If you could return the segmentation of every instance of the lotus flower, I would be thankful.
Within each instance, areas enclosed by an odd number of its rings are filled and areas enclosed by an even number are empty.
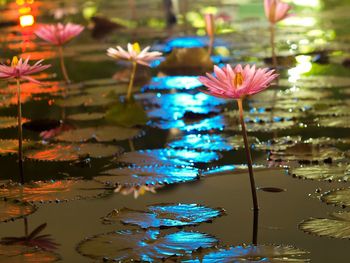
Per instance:
[[[52,65],[43,65],[40,63],[44,60],[41,60],[37,62],[33,65],[32,66],[28,64],[29,60],[29,56],[25,61],[21,57],[18,61],[18,57],[14,57],[10,66],[4,64],[0,65],[0,79],[10,79],[27,80],[31,82],[37,83],[41,83],[40,82],[31,77],[28,76],[30,75],[42,71],[50,67]]]
[[[132,44],[128,43],[127,48],[127,50],[125,50],[119,46],[117,46],[115,50],[115,48],[108,48],[107,51],[107,55],[113,58],[120,60],[126,60],[140,64],[146,66],[150,66],[150,62],[162,56],[162,53],[156,51],[152,52],[149,52],[150,47],[148,46],[141,51],[140,45],[137,43]]]
[[[233,68],[228,64],[222,69],[214,65],[214,71],[215,75],[207,73],[207,77],[201,76],[199,77],[199,81],[208,88],[208,91],[203,91],[206,93],[217,97],[229,99],[242,99],[246,96],[255,94],[260,92],[268,88],[271,83],[278,75],[274,74],[274,70],[268,70],[267,68],[261,69],[256,69],[256,67],[247,65],[243,68],[240,64]]]
[[[207,73],[207,77],[201,76],[198,80],[209,89],[203,92],[217,97],[229,99],[236,99],[238,103],[239,115],[246,154],[248,166],[254,210],[254,212],[258,211],[259,209],[256,191],[252,160],[244,121],[243,110],[243,100],[246,96],[258,93],[266,89],[277,76],[274,72],[274,70],[270,70],[266,68],[262,69],[256,69],[256,67],[247,65],[243,68],[240,64],[233,68],[229,65],[226,65],[226,67],[222,69],[216,66],[214,68],[215,75]]]
[[[68,42],[78,35],[84,30],[84,26],[83,26],[76,24],[69,23],[65,25],[64,25],[60,23],[56,24],[48,25],[43,25],[38,28],[35,32],[36,35],[40,38],[52,44],[57,46],[61,46]]]
[[[19,170],[21,183],[24,183],[23,168],[23,150],[22,143],[23,139],[22,130],[22,120],[21,99],[21,89],[20,80],[27,80],[36,83],[41,83],[28,75],[30,75],[47,69],[51,65],[41,65],[42,60],[38,61],[32,66],[28,64],[29,56],[24,62],[21,57],[19,61],[18,58],[14,57],[10,66],[4,65],[5,64],[0,65],[0,79],[16,79],[17,85],[17,100],[18,110],[17,108],[18,114],[18,140],[19,148],[18,146]]]
[[[281,2],[280,0],[264,0],[264,4],[265,14],[268,19],[270,22],[270,23],[274,24],[290,16],[290,14],[288,14],[289,10],[292,8],[289,4]]]

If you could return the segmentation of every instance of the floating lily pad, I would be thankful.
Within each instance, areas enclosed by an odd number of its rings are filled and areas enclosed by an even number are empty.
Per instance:
[[[0,156],[2,155],[6,155],[17,154],[18,152],[18,140],[14,140],[8,139],[10,140],[0,140]],[[35,142],[25,140],[21,143],[23,143],[23,148],[24,150],[29,148],[35,145]]]
[[[36,211],[36,207],[30,204],[26,203],[18,202],[6,201],[0,200],[0,222],[5,222],[21,218],[30,214],[31,214]],[[2,188],[5,186],[0,186]]]
[[[107,157],[116,156],[121,154],[123,150],[120,146],[92,143],[84,143],[82,144],[52,144],[46,145],[38,149],[28,150],[25,154],[26,158],[42,161],[73,161],[78,159],[91,157],[92,158],[102,158]]]
[[[16,117],[12,117],[0,116],[0,129],[4,129],[8,128],[15,127],[18,125],[18,121]],[[22,118],[22,124],[29,120]]]
[[[142,88],[142,91],[151,90],[174,90],[172,89],[181,90],[188,90],[198,88],[202,86],[202,83],[199,81],[197,76],[166,76],[164,77],[153,77],[150,83]]]
[[[215,167],[210,168],[206,170],[202,171],[201,175],[204,176],[214,176],[227,175],[240,173],[244,173],[248,172],[248,166],[245,164],[235,164],[233,165],[226,165]],[[253,165],[253,169],[255,170],[260,169],[265,169],[266,167],[262,165]]]
[[[335,147],[323,146],[308,144],[304,143],[300,143],[288,148],[284,151],[271,151],[270,159],[277,162],[288,161],[297,161],[301,163],[321,163],[319,162],[329,163],[340,160],[344,158],[344,153]]]
[[[93,113],[82,113],[74,114],[67,116],[67,119],[78,121],[93,121],[102,119],[106,116],[105,115],[104,113],[95,112]]]
[[[208,252],[200,253],[194,253],[193,255],[189,255],[183,258],[181,258],[181,262],[188,263],[207,263],[218,262],[222,263],[239,262],[290,262],[301,263],[310,262],[310,259],[304,258],[304,257],[308,256],[309,252],[290,246],[285,246],[279,245],[275,246],[271,245],[249,245],[245,246],[238,246],[225,248],[209,249]]]
[[[304,140],[304,143],[312,144],[317,145],[327,145],[331,146],[338,145],[350,144],[350,138],[337,138],[323,137],[320,137],[316,138],[310,138],[306,140]]]
[[[345,77],[331,76],[322,76],[318,75],[316,76],[303,76],[299,78],[295,84],[297,87],[308,88],[329,88],[346,87],[350,86],[350,78]],[[281,79],[279,84],[282,86],[289,86],[290,84],[287,80],[283,79]]]
[[[145,111],[141,105],[136,102],[131,102],[123,103],[119,103],[115,104],[107,111],[106,116],[106,120],[112,123],[125,127],[133,127],[137,125],[144,125],[147,123],[148,119]]]
[[[327,192],[322,195],[321,198],[322,201],[328,204],[337,205],[335,206],[349,207],[350,205],[350,188],[346,188],[342,189],[338,189]]]
[[[216,152],[201,152],[185,150],[165,149],[156,149],[152,150],[143,150],[131,152],[127,152],[118,157],[116,161],[119,163],[125,163],[139,166],[152,165],[176,165],[180,166],[182,165],[186,166],[188,165],[192,165],[196,163],[206,163],[220,159],[221,156]]]
[[[330,214],[331,219],[323,218],[312,218],[305,220],[299,224],[299,229],[307,233],[319,236],[325,237],[329,237],[343,239],[350,239],[350,212],[335,212]]]
[[[111,190],[106,190],[103,184],[90,180],[70,179],[68,180],[46,181],[41,181],[29,183],[23,186],[13,183],[0,187],[0,198],[11,200],[18,200],[28,202],[53,202],[75,200],[100,197],[109,194]]]
[[[56,104],[63,107],[68,107],[87,106],[102,106],[109,105],[115,102],[117,98],[110,96],[112,97],[106,96],[97,96],[94,94],[84,94],[86,95],[81,95],[68,97],[64,99],[56,100]]]
[[[224,209],[215,209],[195,204],[183,204],[162,204],[149,206],[146,211],[124,208],[119,210],[115,210],[108,214],[102,221],[106,224],[116,223],[120,221],[125,224],[136,225],[142,228],[176,227],[194,225],[204,222],[211,222],[215,218],[224,214]]]
[[[39,263],[37,262],[43,263],[47,263],[59,261],[60,259],[59,255],[49,251],[42,250],[38,248],[34,247],[30,247],[22,245],[0,245],[0,261],[8,263]]]
[[[99,142],[120,141],[134,138],[139,136],[142,134],[141,130],[133,128],[120,127],[112,126],[101,126],[99,127],[95,127],[83,128],[72,130],[67,131],[63,133],[56,137],[58,140],[72,142],[84,142],[90,140],[95,140]]]
[[[176,183],[185,182],[191,181],[197,179],[199,175],[197,169],[187,167],[185,168],[180,168],[169,166],[152,166],[150,167],[130,167],[120,168],[104,171],[102,176],[95,177],[95,179],[101,182],[112,184],[121,185],[159,185]]]
[[[301,142],[301,136],[286,136],[284,137],[274,138],[265,142],[258,143],[254,145],[254,147],[256,150],[260,150],[279,151],[283,151],[290,147],[291,147],[300,142]]]
[[[218,134],[191,134],[183,137],[180,140],[169,143],[168,145],[173,148],[193,150],[202,151],[227,151],[243,147],[244,145],[242,136],[238,135],[228,137],[224,135]],[[258,144],[259,142],[257,138],[249,137],[248,139],[251,144]]]
[[[345,128],[350,128],[350,120],[349,116],[341,116],[339,117],[330,117],[320,118],[315,120],[320,126],[324,127],[328,127]]]
[[[133,261],[158,262],[171,256],[175,255],[182,256],[188,253],[190,253],[200,248],[208,248],[213,246],[218,242],[215,238],[209,235],[196,232],[191,232],[183,231],[167,234],[161,234],[158,230],[136,231],[124,230],[103,234],[88,238],[80,243],[77,248],[79,253],[88,257],[99,260],[103,260],[106,262],[126,262]]]
[[[289,172],[291,175],[299,178],[306,179],[324,181],[346,181],[349,179],[350,175],[350,166],[342,165],[320,165],[316,166],[308,166],[293,168],[290,169]]]

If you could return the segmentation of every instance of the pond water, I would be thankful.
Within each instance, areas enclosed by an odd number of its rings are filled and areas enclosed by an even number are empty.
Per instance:
[[[166,29],[162,1],[27,1],[35,20],[34,26],[22,27],[17,24],[22,1],[0,1],[0,58],[4,64],[14,56],[29,57],[32,61],[43,59],[53,66],[36,77],[47,85],[41,86],[31,83],[23,83],[21,96],[24,121],[24,188],[17,185],[19,175],[17,159],[16,88],[14,83],[0,82],[0,262],[95,262],[104,261],[129,262],[133,260],[177,262],[227,262],[349,262],[350,214],[349,162],[350,128],[349,25],[348,16],[350,9],[348,1],[321,0],[305,1],[290,0],[295,15],[279,23],[276,38],[280,79],[271,88],[244,101],[245,117],[253,158],[260,210],[254,217],[244,148],[235,102],[212,97],[201,92],[197,76],[212,68],[212,62],[205,58],[207,42],[202,15],[205,11],[217,12],[217,32],[212,59],[216,65],[246,63],[268,66],[271,61],[268,24],[263,11],[263,1],[254,0],[238,1],[173,1],[179,24]],[[131,70],[128,63],[116,62],[106,55],[106,48],[134,42],[164,52],[164,57],[152,63],[152,68],[138,67],[134,90],[134,103],[123,104]],[[59,21],[79,23],[87,26],[83,33],[64,48],[64,57],[72,84],[67,86],[63,82],[56,50],[35,37],[32,30],[41,23],[55,23]],[[257,239],[257,246],[252,247],[253,239]]]

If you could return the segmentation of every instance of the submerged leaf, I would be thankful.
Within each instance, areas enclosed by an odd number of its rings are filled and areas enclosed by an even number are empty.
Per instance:
[[[110,193],[110,191],[105,189],[104,185],[98,182],[90,180],[70,179],[69,180],[49,181],[46,182],[42,181],[34,182],[26,184],[23,186],[14,183],[5,185],[0,187],[0,198],[23,201],[28,202],[54,202],[74,200],[91,198],[95,198],[106,195]]]
[[[119,163],[125,163],[139,166],[152,165],[175,165],[179,166],[183,165],[185,166],[192,165],[196,163],[205,163],[217,160],[221,157],[218,153],[214,152],[201,152],[185,150],[165,149],[155,149],[153,150],[143,150],[130,152],[126,152],[115,160]]]
[[[332,219],[322,218],[312,218],[305,220],[299,224],[299,229],[307,233],[317,235],[323,237],[329,237],[343,239],[350,239],[350,212],[335,212],[330,215]]]
[[[25,153],[27,158],[42,161],[72,161],[90,157],[93,158],[102,158],[107,157],[116,156],[121,154],[123,150],[120,146],[92,143],[85,143],[81,144],[53,144],[47,145],[42,148],[30,150]]]
[[[100,126],[102,127],[79,128],[81,129],[70,130],[63,133],[56,137],[58,140],[72,142],[84,142],[90,140],[95,140],[99,142],[120,141],[129,139],[137,137],[142,134],[141,130],[133,128],[129,128],[112,126]]]
[[[337,165],[320,165],[316,166],[306,166],[302,167],[292,168],[289,170],[289,174],[296,177],[304,179],[316,180],[325,181],[346,181],[349,179],[350,175],[350,168],[349,166],[341,165],[335,166]]]
[[[80,243],[77,248],[79,253],[88,257],[99,260],[103,260],[106,262],[127,262],[132,261],[155,262],[159,262],[174,255],[181,256],[192,252],[200,248],[208,248],[213,246],[218,242],[215,238],[209,235],[196,232],[183,231],[167,234],[161,234],[158,230],[138,231],[124,230],[103,234],[88,238]]]
[[[104,171],[102,176],[95,177],[96,180],[106,183],[118,185],[157,185],[178,183],[191,181],[197,179],[199,175],[197,169],[186,167],[178,167],[180,168],[169,166],[152,166],[150,167],[130,167],[120,168]]]
[[[194,204],[180,204],[163,204],[148,206],[147,211],[136,210],[125,208],[113,211],[103,218],[103,223],[108,224],[115,223],[120,221],[125,224],[137,225],[142,228],[152,228],[175,227],[195,225],[205,222],[211,222],[215,218],[224,214],[224,209],[215,209],[200,205]]]
[[[349,207],[350,205],[350,188],[345,188],[343,189],[339,189],[330,191],[325,193],[321,196],[321,200],[326,203],[328,204],[337,205],[335,206]]]
[[[311,259],[303,258],[308,255],[308,252],[289,246],[275,245],[277,246],[269,245],[248,245],[246,246],[239,246],[224,248],[211,249],[210,248],[208,252],[200,253],[199,257],[196,252],[193,255],[189,255],[181,259],[181,262],[188,263],[212,263],[214,262],[227,263],[236,262],[234,263],[243,262],[290,262],[301,263],[310,262]]]
[[[0,222],[5,222],[14,220],[28,215],[31,214],[36,211],[36,207],[32,205],[27,203],[17,202],[8,201],[0,200]],[[0,186],[1,189],[5,186]]]

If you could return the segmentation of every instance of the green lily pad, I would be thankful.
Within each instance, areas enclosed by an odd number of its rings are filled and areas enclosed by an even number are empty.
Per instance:
[[[341,239],[350,239],[350,212],[335,212],[330,215],[331,219],[323,218],[312,218],[305,220],[299,224],[299,229],[307,233],[323,237],[329,237]]]
[[[111,126],[100,126],[101,127],[78,128],[80,129],[70,130],[62,133],[56,137],[58,140],[72,142],[83,142],[91,140],[95,140],[99,142],[103,142],[120,141],[130,139],[141,136],[142,134],[141,130],[135,128],[131,128]]]
[[[319,118],[315,120],[320,126],[325,127],[345,128],[350,128],[350,120],[349,116],[341,116],[337,117],[329,117]]]
[[[148,120],[147,115],[145,111],[142,106],[138,103],[133,101],[129,102],[123,103],[118,103],[114,105],[107,111],[106,116],[106,120],[110,122],[121,126],[128,127],[133,127],[139,125],[144,125],[146,124]]]
[[[144,228],[154,228],[175,227],[195,225],[205,222],[211,222],[214,218],[224,215],[224,209],[215,209],[200,205],[194,204],[179,204],[162,204],[149,206],[145,211],[126,208],[114,210],[105,217],[103,219],[103,223],[108,224],[119,222],[126,224],[135,225]]]
[[[98,260],[102,260],[105,262],[130,262],[134,261],[151,262],[159,262],[174,255],[182,256],[188,253],[190,253],[200,248],[208,248],[216,245],[217,241],[215,238],[209,235],[195,232],[182,231],[168,234],[162,233],[157,230],[139,231],[123,230],[94,236],[86,239],[79,244],[77,249],[80,254]]]
[[[346,181],[349,179],[350,175],[350,166],[342,165],[319,165],[315,166],[310,166],[298,167],[289,169],[289,174],[290,174],[295,177],[305,179],[323,181]]]
[[[350,188],[344,188],[342,189],[331,190],[331,191],[325,193],[321,196],[321,200],[326,203],[328,204],[337,205],[335,206],[349,207],[350,205]]]
[[[68,119],[76,121],[93,121],[103,119],[105,117],[105,113],[93,112],[95,113],[82,113],[74,114],[67,116],[67,120]]]
[[[82,144],[52,144],[46,145],[37,149],[28,150],[25,154],[26,158],[42,161],[73,161],[78,160],[82,158],[89,158],[87,157],[96,158],[102,158],[120,155],[124,150],[119,146],[94,143],[84,143]]]
[[[15,127],[18,125],[18,121],[16,117],[12,117],[0,116],[0,129],[3,129]],[[28,121],[27,119],[23,118],[22,119],[22,124]]]

